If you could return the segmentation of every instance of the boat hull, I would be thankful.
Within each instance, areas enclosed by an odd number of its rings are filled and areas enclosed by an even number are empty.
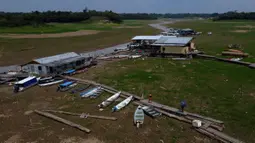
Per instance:
[[[118,111],[125,107],[126,106],[132,101],[133,97],[134,96],[131,96],[127,98],[118,104],[119,105],[114,106],[112,110],[114,111],[112,112]]]
[[[118,99],[121,93],[122,92],[119,92],[115,94],[106,100],[102,102],[102,103],[98,105],[100,108],[106,107],[116,100],[117,99]]]

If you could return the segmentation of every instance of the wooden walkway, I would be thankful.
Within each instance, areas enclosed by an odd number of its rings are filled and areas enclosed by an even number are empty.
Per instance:
[[[154,107],[155,110],[163,114],[168,117],[172,118],[191,124],[193,120],[197,119],[202,121],[203,126],[199,128],[193,128],[197,131],[221,142],[228,143],[243,143],[243,142],[236,139],[225,134],[221,132],[224,128],[223,121],[217,120],[209,117],[205,117],[197,114],[186,112],[180,112],[180,110],[176,108],[171,107],[155,102],[150,102],[149,103],[147,99],[142,99],[141,97],[122,91],[121,95],[120,96],[124,98],[126,98],[132,95],[136,101],[131,102],[136,105],[146,106],[150,106]],[[63,78],[64,78],[77,81],[79,83],[83,83],[92,84],[96,86],[100,86],[107,92],[114,94],[120,91],[106,85],[100,84],[93,81],[82,79],[75,78],[71,77],[63,76]]]

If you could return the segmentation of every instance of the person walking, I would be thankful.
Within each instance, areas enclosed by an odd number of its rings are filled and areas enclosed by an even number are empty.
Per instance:
[[[148,103],[151,103],[152,101],[152,96],[153,95],[149,94],[149,98]]]
[[[181,107],[181,112],[184,112],[184,108],[187,106],[186,101],[181,101],[180,105]]]

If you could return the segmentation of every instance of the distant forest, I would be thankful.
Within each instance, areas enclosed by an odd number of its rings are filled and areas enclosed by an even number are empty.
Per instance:
[[[42,25],[46,23],[50,23],[54,22],[59,23],[68,23],[85,21],[89,19],[94,16],[103,17],[107,20],[111,21],[115,23],[121,23],[122,21],[119,14],[115,13],[111,11],[103,11],[105,12],[84,9],[82,12],[78,12],[60,11],[52,11],[42,12],[36,11],[28,13],[9,13],[1,12],[0,15],[0,26],[5,27],[15,27],[29,25],[37,26]]]
[[[68,23],[79,22],[88,20],[92,17],[102,17],[105,19],[115,23],[120,23],[124,20],[131,20],[129,19],[138,20],[154,20],[160,18],[212,18],[216,21],[221,20],[233,20],[237,19],[243,20],[241,19],[248,20],[255,20],[255,12],[247,13],[243,12],[239,13],[235,11],[233,12],[229,12],[221,14],[217,13],[209,14],[184,13],[174,14],[167,14],[145,13],[117,13],[110,11],[103,11],[89,10],[86,8],[81,12],[59,11],[51,11],[43,12],[35,11],[28,13],[10,13],[0,12],[0,26],[5,27],[13,27],[29,25],[37,26],[42,25],[53,22],[60,23]]]
[[[231,11],[233,12],[229,12],[221,14],[216,17],[215,16],[213,20],[215,21],[224,20],[255,20],[255,12],[241,12]]]

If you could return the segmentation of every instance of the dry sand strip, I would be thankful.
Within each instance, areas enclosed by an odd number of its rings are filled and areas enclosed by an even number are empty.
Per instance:
[[[91,30],[78,30],[80,31],[70,32],[60,33],[44,34],[1,34],[0,37],[5,38],[21,39],[32,38],[55,38],[66,37],[81,36],[95,34],[99,33],[101,31]]]

